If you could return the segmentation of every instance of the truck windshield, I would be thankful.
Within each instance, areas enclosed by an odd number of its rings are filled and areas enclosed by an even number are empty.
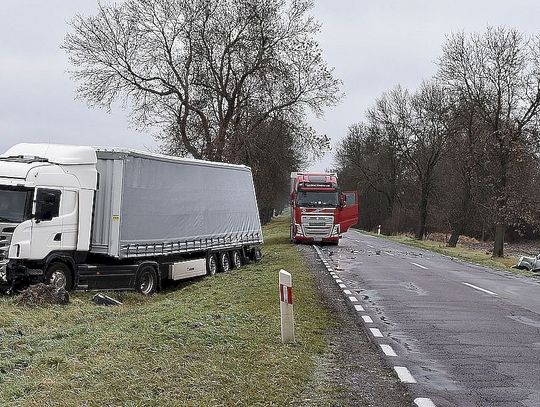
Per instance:
[[[20,188],[0,187],[0,222],[19,223],[30,218],[32,206],[33,189]]]
[[[339,203],[338,194],[337,192],[302,191],[298,191],[297,198],[297,205],[307,207],[337,207]]]

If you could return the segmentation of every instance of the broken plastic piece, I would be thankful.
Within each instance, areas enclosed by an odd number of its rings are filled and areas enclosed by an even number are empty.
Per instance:
[[[93,302],[98,305],[113,306],[123,305],[122,304],[122,303],[112,298],[102,294],[96,294],[92,299]]]

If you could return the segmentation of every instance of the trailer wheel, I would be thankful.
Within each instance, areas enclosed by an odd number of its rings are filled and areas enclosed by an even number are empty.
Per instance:
[[[231,266],[231,264],[229,256],[227,252],[221,252],[219,255],[219,263],[220,271],[222,272],[226,272],[230,270]]]
[[[136,287],[137,291],[146,296],[150,295],[156,292],[158,283],[157,273],[154,267],[150,265],[143,265],[139,270],[137,274]]]
[[[61,289],[70,290],[72,287],[72,279],[73,281],[71,270],[65,263],[59,262],[52,262],[48,267],[45,276],[45,284],[53,286],[58,289],[63,288]]]
[[[257,262],[261,260],[262,258],[262,252],[260,248],[255,248],[253,251],[253,260]]]
[[[207,275],[212,276],[216,274],[218,267],[217,258],[215,254],[212,254],[207,257],[207,265],[206,263],[207,271]]]
[[[242,257],[239,251],[238,250],[234,250],[232,253],[231,258],[232,256],[232,264],[233,268],[237,269],[241,267],[242,265]]]

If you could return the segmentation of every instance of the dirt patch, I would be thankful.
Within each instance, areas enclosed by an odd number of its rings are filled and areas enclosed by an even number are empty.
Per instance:
[[[334,328],[328,333],[329,349],[318,361],[313,388],[311,394],[306,394],[302,401],[302,405],[315,406],[370,406],[401,407],[414,404],[405,387],[398,380],[379,354],[378,349],[369,339],[363,326],[327,271],[311,246],[298,246],[299,250],[307,260],[318,287],[336,323]]]
[[[22,291],[15,301],[18,305],[31,306],[39,306],[53,304],[59,304],[64,305],[69,303],[69,295],[67,291],[63,289],[58,289],[52,286],[41,283],[32,285]]]

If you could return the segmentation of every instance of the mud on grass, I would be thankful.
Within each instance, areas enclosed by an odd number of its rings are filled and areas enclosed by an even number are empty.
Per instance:
[[[109,293],[125,304],[118,307],[99,307],[90,302],[94,293],[74,293],[68,306],[51,305],[40,308],[20,307],[9,297],[0,297],[0,401],[7,406],[79,406],[109,405],[138,406],[266,406],[301,405],[313,386],[317,361],[324,357],[327,347],[325,333],[334,326],[306,264],[295,247],[288,242],[288,225],[286,219],[279,219],[264,228],[265,243],[263,261],[227,273],[188,282],[149,298],[133,293]],[[297,342],[292,345],[281,345],[277,283],[277,271],[283,267],[293,274]]]

